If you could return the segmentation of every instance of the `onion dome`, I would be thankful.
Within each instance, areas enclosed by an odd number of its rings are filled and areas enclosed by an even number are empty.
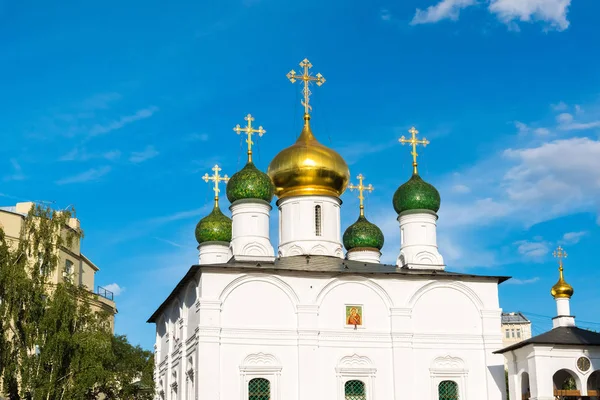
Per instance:
[[[555,299],[560,298],[565,298],[570,299],[574,293],[573,287],[567,283],[564,279],[563,272],[563,259],[567,257],[567,254],[560,245],[553,253],[554,257],[559,259],[559,279],[557,283],[553,286],[551,290],[551,294]]]
[[[348,166],[342,157],[335,151],[319,143],[313,134],[309,123],[310,115],[305,112],[304,119],[304,126],[300,135],[296,142],[276,155],[269,165],[267,173],[271,178],[275,187],[275,193],[280,199],[293,196],[322,195],[338,197],[345,191],[349,180],[349,171]]]
[[[215,206],[210,214],[200,220],[196,226],[195,233],[196,239],[199,244],[211,241],[230,242],[232,237],[232,220],[221,212],[217,202],[216,201]]]
[[[393,204],[395,211],[399,214],[405,211],[422,209],[423,210],[429,210],[435,212],[439,210],[441,201],[439,193],[434,186],[424,181],[417,173],[413,173],[412,177],[405,183],[400,186],[396,191],[393,197]]]
[[[259,199],[270,203],[274,194],[274,187],[270,177],[261,171],[250,161],[243,168],[232,176],[229,180],[226,187],[226,193],[228,198],[231,203],[243,199]]]
[[[349,251],[353,249],[366,248],[381,250],[384,244],[384,236],[381,230],[374,224],[368,221],[364,215],[361,215],[356,222],[348,227],[344,233],[343,240],[344,247]]]

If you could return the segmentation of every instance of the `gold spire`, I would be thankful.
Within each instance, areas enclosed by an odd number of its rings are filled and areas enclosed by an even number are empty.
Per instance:
[[[403,145],[408,143],[408,144],[412,145],[412,151],[411,153],[413,157],[413,174],[418,174],[417,167],[417,155],[418,157],[417,149],[417,145],[421,144],[424,147],[430,143],[425,137],[421,140],[417,140],[416,135],[420,132],[415,129],[415,127],[411,127],[411,129],[407,131],[411,134],[411,139],[406,139],[403,135],[398,141]]]
[[[309,60],[305,58],[299,65],[304,69],[303,74],[299,76],[293,69],[286,75],[289,80],[294,84],[297,80],[301,80],[304,85],[303,91],[304,99],[300,102],[305,108],[305,115],[304,113],[305,124],[307,124],[309,118],[310,120],[309,111],[313,109],[309,104],[309,100],[311,93],[309,87],[310,83],[315,82],[319,87],[325,82],[325,78],[319,73],[316,74],[316,76],[310,76],[309,69],[313,67]]]
[[[357,177],[359,184],[357,185],[350,184],[348,187],[351,191],[355,189],[357,189],[359,193],[358,197],[360,201],[360,217],[364,216],[364,191],[373,192],[374,188],[370,183],[367,187],[363,183],[364,176],[360,173]]]
[[[561,246],[558,246],[556,250],[553,252],[553,256],[559,260],[559,279],[557,283],[551,288],[551,293],[554,298],[571,298],[575,290],[564,280],[563,271],[563,259],[567,257],[567,253],[563,250]]]
[[[249,114],[244,118],[247,123],[247,127],[240,127],[239,123],[233,129],[239,136],[242,132],[246,133],[247,137],[246,142],[248,145],[248,152],[247,150],[248,158],[248,162],[252,162],[252,146],[254,143],[251,138],[254,133],[258,133],[259,137],[262,137],[266,132],[261,125],[256,129],[252,128],[252,123],[255,119]]]
[[[212,169],[213,172],[214,170],[214,174],[209,176],[207,172],[202,178],[207,183],[210,181],[214,182],[213,190],[215,194],[214,200],[215,202],[215,208],[218,207],[219,193],[220,191],[219,186],[219,182],[228,182],[230,177],[226,174],[222,177],[219,173],[222,169],[216,164]]]

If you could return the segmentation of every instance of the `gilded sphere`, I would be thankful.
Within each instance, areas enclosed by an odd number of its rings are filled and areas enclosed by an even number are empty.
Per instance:
[[[416,172],[409,180],[398,188],[393,197],[393,204],[395,211],[399,214],[405,211],[421,209],[429,210],[436,212],[439,210],[441,201],[439,193],[434,186],[424,181]]]
[[[211,213],[199,221],[195,230],[195,236],[199,244],[206,242],[213,241],[230,242],[232,237],[232,220],[221,212],[220,208],[216,205]]]
[[[263,172],[257,169],[252,162],[248,162],[244,168],[234,174],[227,183],[226,192],[229,201],[233,203],[238,200],[245,199],[259,199],[270,203],[273,197],[274,189],[270,177]]]
[[[336,152],[319,143],[311,132],[308,114],[305,118],[305,125],[299,138],[293,145],[281,151],[270,163],[267,173],[271,178],[275,186],[275,193],[280,199],[291,196],[320,195],[339,197],[345,190],[349,181],[349,171],[348,166],[342,157]]]
[[[555,298],[571,298],[574,293],[573,287],[564,280],[561,273],[559,281],[552,287],[551,291],[551,295]]]

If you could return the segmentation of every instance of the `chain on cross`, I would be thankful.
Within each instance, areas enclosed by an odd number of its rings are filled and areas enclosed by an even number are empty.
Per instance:
[[[286,76],[293,84],[298,80],[302,81],[304,85],[303,91],[304,99],[300,102],[305,108],[305,115],[308,115],[310,110],[313,110],[309,103],[311,92],[309,88],[310,83],[315,82],[317,86],[321,86],[326,81],[324,77],[318,72],[315,76],[311,76],[309,70],[312,66],[309,60],[305,58],[299,65],[304,69],[302,76],[298,74],[292,69]]]
[[[217,164],[211,170],[215,172],[212,176],[207,173],[201,178],[206,182],[212,181],[214,184],[213,190],[215,194],[215,207],[218,207],[219,191],[220,193],[219,184],[221,181],[226,183],[230,180],[227,174],[222,176],[218,173],[222,170]]]
[[[556,250],[553,252],[553,256],[559,260],[559,269],[562,270],[563,268],[563,259],[567,258],[568,255],[561,246],[558,246]]]
[[[363,183],[364,178],[362,174],[358,174],[357,178],[360,184],[356,185],[351,184],[347,187],[352,191],[356,189],[359,193],[358,197],[360,202],[360,216],[364,216],[364,191],[371,192],[374,190],[374,187],[370,184],[366,186]]]
[[[248,162],[252,162],[252,146],[254,143],[252,140],[252,134],[257,133],[261,138],[266,132],[261,125],[256,129],[252,127],[252,123],[255,119],[249,114],[244,118],[247,123],[247,127],[241,127],[238,123],[233,129],[239,136],[242,132],[246,133],[247,137],[246,141],[248,145],[248,152],[247,150],[248,158]]]
[[[412,127],[407,131],[411,134],[411,138],[407,139],[403,135],[398,141],[403,144],[401,145],[408,144],[412,145],[412,149],[411,154],[413,157],[413,173],[416,174],[418,173],[417,168],[417,159],[418,155],[417,150],[417,145],[421,144],[424,148],[430,143],[425,137],[421,140],[417,140],[417,134],[420,132],[414,128],[416,127]]]

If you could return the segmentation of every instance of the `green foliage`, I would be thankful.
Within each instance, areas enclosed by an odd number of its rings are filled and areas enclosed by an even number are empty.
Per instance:
[[[108,399],[151,399],[153,394],[152,369],[152,354],[129,344],[124,336],[112,336],[107,321],[108,315],[91,309],[90,305],[95,296],[85,288],[66,282],[55,284],[50,277],[54,276],[60,263],[60,249],[70,249],[82,236],[82,232],[68,227],[67,223],[72,216],[70,211],[58,212],[36,205],[24,219],[19,239],[7,237],[0,227],[0,384],[0,392],[12,400],[94,399],[101,393]],[[143,385],[134,383],[140,379]],[[147,390],[139,390],[140,386]]]

